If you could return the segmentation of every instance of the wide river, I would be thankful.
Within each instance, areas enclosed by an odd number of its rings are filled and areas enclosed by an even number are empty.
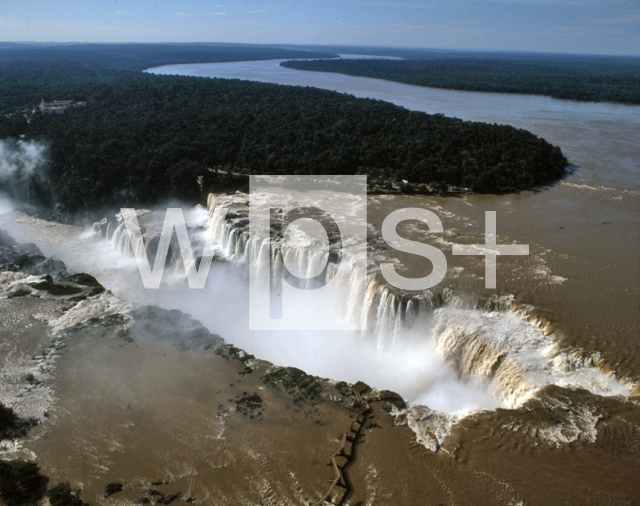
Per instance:
[[[411,110],[442,114],[467,120],[510,125],[528,130],[561,147],[571,164],[571,173],[555,185],[536,191],[504,196],[474,195],[461,199],[437,197],[404,197],[390,205],[420,205],[420,201],[441,206],[444,211],[474,221],[481,230],[485,210],[496,210],[499,237],[537,245],[547,252],[544,261],[548,276],[563,283],[550,283],[546,290],[524,278],[506,288],[516,293],[519,302],[533,304],[565,343],[588,352],[601,352],[609,365],[623,377],[640,377],[640,347],[637,340],[640,330],[638,302],[640,295],[640,107],[606,103],[591,103],[562,100],[541,96],[457,91],[421,87],[375,79],[290,69],[279,66],[280,60],[174,65],[147,69],[150,73],[251,80],[284,85],[310,86],[393,103]]]

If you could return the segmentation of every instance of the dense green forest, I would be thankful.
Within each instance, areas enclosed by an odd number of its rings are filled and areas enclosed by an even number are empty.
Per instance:
[[[17,59],[12,70],[3,66],[0,71],[1,110],[0,139],[36,140],[47,145],[47,169],[30,175],[28,199],[71,213],[84,212],[101,208],[148,205],[174,198],[198,202],[208,191],[243,186],[247,174],[366,174],[380,186],[408,180],[407,188],[428,184],[439,189],[453,184],[480,192],[516,191],[556,180],[563,176],[566,160],[559,149],[528,132],[508,126],[477,123],[407,110],[391,104],[307,87],[292,87],[245,81],[156,75],[116,67],[124,65],[118,58],[76,61],[52,56],[46,61]],[[42,114],[36,109],[40,99],[75,101],[65,114]],[[203,175],[202,190],[196,182]]]
[[[42,98],[60,96],[67,92],[70,84],[107,82],[112,83],[125,79],[135,78],[142,70],[156,66],[183,63],[221,62],[272,59],[334,57],[335,53],[318,50],[309,50],[274,46],[238,44],[29,44],[0,43],[0,114],[10,112],[19,107],[28,107]]]
[[[635,104],[640,104],[640,58],[620,57],[508,54],[425,52],[407,51],[390,52],[409,59],[403,60],[361,59],[343,59],[282,62],[283,66],[296,69],[339,73],[356,76],[382,79],[415,85],[458,90],[547,95],[555,98],[588,101],[604,101]]]

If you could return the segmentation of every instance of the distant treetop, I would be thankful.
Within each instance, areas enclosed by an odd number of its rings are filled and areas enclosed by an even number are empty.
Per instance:
[[[550,96],[554,98],[587,101],[603,101],[634,104],[640,104],[640,58],[624,57],[582,56],[502,53],[423,52],[407,50],[394,52],[410,59],[402,60],[362,59],[330,59],[282,62],[281,66],[302,70],[340,73],[354,76],[375,78],[421,86],[470,91],[533,94]]]

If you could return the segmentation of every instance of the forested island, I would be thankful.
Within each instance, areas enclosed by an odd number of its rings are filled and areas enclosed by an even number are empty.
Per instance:
[[[476,53],[413,51],[380,51],[379,54],[390,54],[408,58],[403,60],[363,59],[340,59],[300,60],[283,62],[281,66],[302,70],[340,73],[354,76],[375,78],[421,86],[470,91],[531,94],[583,101],[603,101],[634,104],[640,104],[640,58],[603,56],[548,55],[501,53]]]
[[[47,147],[45,168],[28,176],[26,197],[29,201],[70,214],[124,206],[145,206],[175,198],[196,203],[208,192],[243,188],[250,174],[367,174],[372,188],[399,187],[404,191],[442,190],[455,186],[478,192],[512,192],[534,187],[561,178],[567,162],[560,149],[524,130],[502,125],[489,125],[407,110],[389,103],[306,87],[294,87],[245,81],[145,74],[138,69],[147,65],[146,55],[123,57],[110,46],[111,56],[93,53],[86,46],[81,56],[69,57],[71,49],[64,47],[60,57],[48,48],[45,57],[38,58],[37,50],[28,51],[29,58],[10,55],[13,60],[0,68],[0,139],[43,142]],[[63,114],[43,114],[37,109],[41,99],[72,101]],[[163,62],[162,57],[153,56],[154,63]]]

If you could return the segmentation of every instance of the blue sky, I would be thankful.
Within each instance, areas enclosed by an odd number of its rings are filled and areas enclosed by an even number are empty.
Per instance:
[[[640,55],[640,0],[444,0],[424,1],[358,0],[350,1],[328,0],[243,0],[232,2],[224,0],[54,0],[0,0],[0,41],[159,42],[165,41],[372,45],[441,48],[455,48]]]

